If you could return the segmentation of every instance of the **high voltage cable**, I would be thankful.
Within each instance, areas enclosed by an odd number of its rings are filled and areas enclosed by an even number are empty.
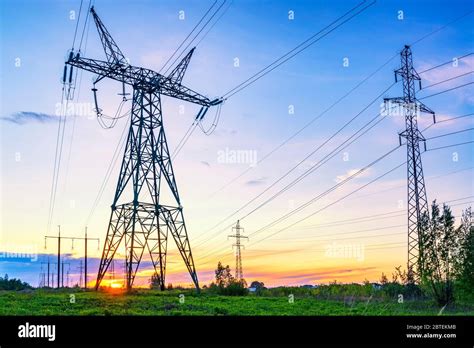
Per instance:
[[[88,12],[87,10],[86,16],[85,23],[87,23],[89,19],[90,9],[91,8],[93,4],[93,0],[90,0],[89,3],[88,8]],[[81,37],[79,48],[79,52],[81,48],[84,36],[85,30],[85,25],[84,27],[81,36]]]
[[[363,126],[347,139],[319,161],[313,166],[303,173],[297,178],[292,181],[279,191],[262,203],[261,202],[258,206],[248,213],[239,219],[242,220],[262,207],[281,194],[285,192],[307,176],[312,173],[326,163],[332,158],[350,145],[386,118],[387,116],[380,118],[377,122],[373,124],[368,128],[363,130],[380,116],[378,114]],[[234,224],[233,223],[218,231],[206,240],[214,238],[222,232],[228,229],[228,228]],[[360,131],[364,131],[362,133],[358,135]]]
[[[229,9],[233,3],[233,0],[231,0],[229,4],[223,11],[221,14],[211,26],[204,34],[201,38],[197,43],[196,46],[199,46],[200,44],[209,33],[214,27],[221,19]]]
[[[458,78],[468,75],[473,73],[474,71],[468,71],[468,72],[452,77],[430,85],[426,86],[423,87],[422,90],[438,85],[446,82],[451,81]]]
[[[364,112],[391,88],[396,84],[392,83],[390,86],[377,96],[358,113],[321,144],[317,147],[282,176],[252,199],[208,230],[207,232],[211,231],[218,226],[245,208],[281,181],[302,164],[306,161],[336,136]],[[277,195],[284,192],[293,186],[315,170],[320,167],[313,166],[307,170],[296,179],[291,182],[283,189],[279,191]],[[373,118],[348,139],[346,142],[356,135],[371,123],[379,117],[380,113]],[[257,209],[255,209],[250,213],[241,218],[241,220],[257,210],[264,205],[260,205]],[[319,165],[328,155],[318,162]],[[372,127],[362,133],[363,136]],[[382,117],[377,124],[382,121]],[[272,201],[275,197],[275,194],[272,198]],[[334,149],[330,154],[334,153]],[[359,136],[354,141],[361,137]],[[264,203],[265,205],[268,201]]]
[[[373,195],[390,191],[399,188],[405,188],[407,184],[403,185],[402,185],[391,187],[387,189],[369,193],[366,194],[353,197],[352,199],[370,196]],[[474,167],[469,167],[463,169],[454,171],[439,175],[433,176],[426,178],[426,180],[433,180],[438,179],[442,177],[452,175],[468,170],[472,170]]]
[[[72,151],[73,143],[75,132],[77,115],[73,114],[71,137],[69,144],[69,149],[67,157],[65,174],[63,188],[63,202],[61,215],[64,211],[64,207],[67,205],[64,202],[64,196],[66,193],[67,183],[69,175],[70,160]],[[78,103],[80,94],[80,90],[82,82],[83,71],[81,70],[79,74],[79,69],[76,69],[76,73],[74,79],[73,93],[77,88],[76,103]],[[87,29],[84,45],[84,49],[83,53],[85,54],[87,47],[90,25],[90,21],[88,21],[88,17],[87,15],[84,23],[83,32]],[[81,10],[80,11],[77,24],[78,25],[80,20],[81,14]],[[92,5],[90,0],[89,4],[89,8],[87,11],[87,13]],[[82,49],[82,41],[79,50],[80,52]],[[77,86],[77,81],[79,75],[79,82]],[[82,0],[81,1],[81,7],[82,9]],[[74,49],[74,43],[73,45],[73,51]]]
[[[216,15],[222,7],[226,2],[228,0],[224,0],[219,6],[216,10],[203,26],[191,40],[187,45],[182,51],[180,55],[176,57],[175,62],[180,58],[189,47],[192,43],[199,35],[210,22]],[[164,74],[165,74],[170,70],[172,65],[171,65],[165,70]]]
[[[389,174],[393,172],[397,169],[406,164],[406,160],[404,162],[386,172],[374,179],[360,187],[354,190],[333,202],[312,213],[281,229],[261,239],[254,243],[249,244],[249,246],[254,245],[275,235],[289,229],[299,223],[306,220],[311,217],[332,206],[336,204],[357,192]],[[469,141],[471,142],[459,143],[441,147],[428,150],[426,151],[433,151],[448,147],[459,146],[474,142],[474,141]],[[221,248],[219,251],[215,252],[212,251],[202,256],[197,260],[202,260],[223,250],[225,248]],[[249,237],[256,234],[256,232],[254,232],[249,235]],[[467,204],[465,203],[459,203],[462,204]]]
[[[450,25],[455,23],[464,18],[474,13],[474,10],[472,10],[458,17],[452,21],[433,31],[427,34],[414,42],[409,45],[412,46],[413,46],[424,40],[429,37],[443,30]]]
[[[175,55],[188,39],[197,28],[202,22],[212,9],[214,7],[218,0],[215,0],[214,2],[205,13],[191,31],[181,43],[175,50],[174,52],[168,59],[159,71],[160,74],[162,70],[163,70]],[[172,63],[171,66],[173,65]]]
[[[199,125],[202,131],[208,136],[207,132],[203,130],[200,124],[199,124],[201,120],[194,120],[190,127],[189,127],[187,131],[178,144],[172,155],[173,160],[179,153],[190,138],[195,129]],[[201,43],[212,29],[219,21],[229,9],[233,2],[232,0],[212,25],[205,33],[201,38],[196,45],[196,48]],[[225,4],[227,0],[225,0],[218,8],[213,15],[199,32],[188,45],[187,47],[194,41],[199,34],[207,25],[214,17],[219,11],[221,7]],[[211,7],[205,15],[205,17],[217,1],[211,6]],[[211,128],[214,127],[212,131],[216,128],[217,124],[215,125],[211,125]],[[220,103],[218,107],[219,111],[222,106]],[[191,32],[185,40],[190,36],[192,32]],[[180,57],[177,57],[176,61]],[[171,67],[174,63],[169,66]],[[168,71],[169,69],[165,70]]]
[[[340,23],[317,39],[311,42],[315,37],[354,11],[359,7],[363,5],[366,1],[365,0],[360,3],[319,31],[308,39],[304,41],[290,51],[285,54],[246,80],[222,95],[223,98],[227,99],[254,83],[264,76],[309,47],[323,38],[353,18],[361,13],[377,2],[375,0],[345,20]],[[297,53],[290,54],[295,51]],[[303,48],[299,49],[302,45]],[[309,43],[305,46],[303,46],[307,43]]]
[[[82,12],[83,0],[81,0],[79,9],[79,13],[78,20],[77,19],[74,35],[72,45],[72,49],[73,51],[74,47],[76,39],[78,28],[78,26],[80,21],[80,17]]]
[[[451,60],[446,62],[445,62],[427,69],[424,70],[420,72],[418,72],[418,74],[422,74],[427,72],[438,68],[448,64],[453,63],[453,60]],[[462,60],[462,59],[467,57],[473,54],[474,53],[469,53],[460,57],[456,57],[457,60]],[[471,11],[470,13],[472,13]]]
[[[58,155],[62,150],[62,142],[60,141],[61,133],[62,125],[65,121],[65,116],[62,115],[62,109],[59,117],[57,134],[56,143],[55,156],[53,170],[53,174],[51,188],[50,197],[48,218],[47,227],[47,232],[49,232],[52,220],[55,202],[55,198],[57,185],[57,178],[59,174],[58,161],[60,156]],[[66,91],[64,84],[63,86],[62,93],[61,108],[64,102],[64,98]],[[66,99],[66,106],[67,104],[67,97]]]
[[[393,56],[357,85],[333,104],[321,114],[320,114],[314,118],[302,128],[288,138],[282,143],[265,155],[262,159],[256,163],[259,164],[269,157],[278,150],[291,140],[308,127],[318,119],[324,114],[350,94],[364,83],[384,67],[398,55],[398,53]],[[457,18],[437,29],[429,33],[410,44],[410,46],[413,46],[424,40],[430,36],[435,34],[443,30],[450,25],[455,23],[473,13],[474,11],[471,11]],[[249,167],[240,174],[232,179],[209,196],[210,199],[217,193],[221,191],[226,188],[251,170],[253,167]],[[447,62],[420,72],[423,73],[441,66],[450,63],[451,61]],[[459,60],[460,60],[472,54],[470,53],[457,58]]]
[[[66,93],[66,88],[64,84],[62,89],[61,108],[63,108],[64,100],[66,96],[66,101],[65,105],[64,110],[61,110],[61,114],[59,118],[58,130],[57,134],[55,156],[51,189],[50,198],[48,220],[47,227],[47,231],[51,230],[50,229],[54,213],[57,189],[58,185],[61,166],[65,130],[66,126],[66,118],[67,110],[72,91],[74,90],[76,82],[75,79],[73,88],[70,84]],[[88,14],[87,14],[81,38],[79,47],[82,47],[82,43],[85,29],[88,17]],[[79,19],[76,24],[75,35],[76,36],[77,32],[77,28],[79,24]],[[73,45],[74,45],[76,37],[74,37],[73,41]],[[89,2],[89,7],[91,6],[91,0]],[[82,8],[82,1],[81,6]],[[76,75],[77,78],[77,72]]]
[[[455,90],[466,86],[469,85],[473,84],[474,82],[470,82],[468,83],[451,88],[443,91],[426,96],[422,97],[423,98],[418,98],[418,100],[421,100],[429,98]]]
[[[399,54],[396,54],[389,59],[356,85],[327,108],[322,112],[316,116],[296,132],[289,137],[269,152],[261,159],[257,161],[257,165],[261,163],[266,159],[293,139],[312,124],[323,116],[334,107],[351,94],[367,81],[371,78],[393,60]],[[235,177],[217,190],[212,193],[210,197],[221,191],[237,180],[248,172],[253,169],[253,167],[249,167],[236,177]]]
[[[404,162],[394,167],[388,171],[379,176],[365,184],[352,191],[348,194],[344,196],[316,211],[279,230],[261,239],[254,243],[249,244],[249,246],[254,245],[267,239],[288,229],[296,225],[301,222],[306,220],[324,210],[339,202],[353,194],[368,186],[372,184],[378,180],[393,172],[401,167],[406,164],[406,160]],[[251,236],[257,233],[255,232],[248,235]]]
[[[406,161],[393,168],[381,175],[353,191],[339,199],[331,203],[311,214],[284,228],[262,239],[255,243],[249,245],[249,246],[257,243],[283,231],[315,215],[321,211],[335,204],[351,195],[356,192],[366,187],[385,176],[399,168],[406,163]],[[256,234],[258,232],[254,232],[250,234],[249,233],[249,237]],[[463,144],[472,143],[473,141],[470,142],[462,143]],[[458,146],[462,144],[455,144],[453,146]],[[432,152],[436,149],[431,149]]]
[[[391,243],[370,244],[363,248],[366,251],[379,250],[383,250],[397,248],[406,247],[406,242],[389,242]],[[263,256],[267,256],[275,254],[281,255],[293,251],[278,250],[280,251],[278,251],[274,253],[266,254]],[[307,249],[307,251],[311,251],[322,252],[326,251],[326,249]],[[210,260],[205,262],[201,262],[200,265],[206,265],[211,263],[215,261],[214,260]],[[228,256],[224,254],[220,256]]]
[[[228,99],[235,94],[240,91],[252,84],[276,68],[301,52],[321,39],[336,29],[340,26],[344,24],[355,16],[359,14],[369,7],[373,5],[376,1],[374,1],[360,11],[355,14],[344,21],[316,40],[310,43],[306,46],[292,55],[288,57],[287,56],[309,41],[310,41],[319,34],[352,12],[366,2],[365,0],[356,6],[337,19],[314,35],[300,44],[290,51],[249,78],[245,81],[223,95],[222,98]],[[265,71],[273,65],[279,62],[280,61],[280,63],[269,70],[265,72]],[[186,143],[190,136],[188,136],[185,140],[182,146]],[[265,73],[260,75],[263,71]],[[284,59],[283,61],[280,60]],[[258,78],[254,79],[256,77]]]
[[[119,157],[120,151],[124,145],[127,138],[126,134],[126,130],[129,128],[128,123],[125,123],[124,129],[123,129],[120,137],[110,162],[105,175],[98,192],[85,223],[86,227],[88,225],[90,220],[94,213],[99,203],[104,192],[113,170]]]
[[[370,232],[389,229],[402,227],[406,227],[406,223],[402,224],[387,226],[359,230],[344,232],[331,233],[320,235],[316,235],[317,239],[307,238],[310,237],[315,237],[313,236],[303,236],[300,238],[286,238],[274,239],[274,241],[303,241],[308,242],[313,241],[326,240],[325,236],[326,237],[330,237],[336,235],[336,236],[341,235],[349,235],[364,232]],[[368,237],[375,237],[380,236],[378,235],[368,235]],[[362,236],[357,236],[355,237],[348,237],[351,238],[362,238]],[[335,239],[330,238],[334,241]],[[347,237],[343,239],[348,239]],[[379,234],[384,235],[386,234]]]
[[[474,113],[468,113],[470,114],[466,114],[450,118],[441,120],[437,120],[437,122],[436,123],[432,123],[428,126],[426,127],[421,131],[422,133],[433,126],[440,123],[451,121],[462,118],[474,115]]]
[[[364,232],[370,230],[359,230],[357,231],[353,231],[338,233],[334,233],[322,235],[318,235],[314,237],[322,237],[336,235],[344,235],[348,234]],[[302,240],[305,238],[290,238],[292,239],[286,238],[288,239],[274,239],[274,241],[290,240],[291,241],[320,241],[315,239],[313,240]],[[214,253],[208,253],[206,258],[211,255],[215,255],[220,252],[224,251],[228,247],[224,247]],[[473,203],[474,201],[464,202],[456,204],[449,205],[452,207],[466,204]],[[466,197],[463,198],[447,201],[444,203],[452,202],[464,199],[466,199]],[[388,218],[395,217],[405,215],[406,217],[406,213],[395,216],[389,216],[384,218]],[[355,236],[349,239],[359,238],[366,238],[366,236]],[[389,234],[380,234],[378,235],[372,235],[372,237],[385,236]],[[338,240],[342,240],[339,238],[337,239],[326,239],[327,241]],[[383,228],[372,229],[374,230],[387,229],[387,227],[381,227]],[[214,261],[210,261],[210,260],[200,264],[206,264]],[[406,224],[398,226],[400,227],[406,226]],[[325,227],[323,224],[317,226]],[[390,228],[394,228],[396,226],[390,226]],[[403,232],[399,234],[406,234],[406,232]],[[321,241],[326,241],[323,238]],[[341,238],[344,239],[348,239],[350,238]],[[313,237],[312,235],[307,237]],[[383,215],[381,214],[375,214],[378,215]],[[372,219],[375,220],[377,219]]]
[[[465,142],[454,144],[443,146],[438,147],[434,148],[429,148],[424,152],[427,152],[442,149],[448,148],[455,147],[472,143],[474,143],[474,141],[467,141],[469,142]]]
[[[361,174],[400,148],[400,146],[397,146],[392,149],[356,172],[327,190],[294,209],[271,223],[266,225],[258,230],[250,234],[249,237],[256,234],[260,233],[266,230],[270,227],[292,216],[317,201],[334,191],[348,182]]]
[[[355,218],[333,221],[328,223],[324,223],[313,225],[309,225],[300,227],[299,230],[312,229],[320,227],[337,227],[343,225],[351,224],[356,223],[362,223],[380,220],[383,219],[387,219],[395,217],[405,216],[407,215],[406,211],[401,213],[400,210],[395,210],[389,212],[369,215]],[[456,202],[456,201],[468,199],[474,197],[474,196],[469,196],[461,198],[445,201],[444,203]],[[459,204],[457,204],[450,206],[455,206]]]
[[[457,131],[446,133],[439,135],[430,137],[425,139],[425,140],[429,140],[438,138],[452,135],[461,133],[466,132],[473,130],[474,130],[474,128],[467,128],[469,129],[465,129]]]
[[[360,170],[356,173],[347,178],[341,182],[333,186],[324,192],[314,197],[309,201],[298,207],[281,217],[268,224],[256,231],[249,234],[249,237],[262,232],[275,224],[280,222],[293,215],[328,194],[360,174],[373,164],[377,163],[401,147],[402,146],[397,146],[368,165],[364,167],[364,170]],[[369,184],[374,182],[398,168],[398,167],[371,181]],[[352,194],[365,187],[369,185],[367,184],[356,190],[351,193]],[[338,202],[337,200],[333,205]],[[345,197],[349,196],[350,194],[346,196]],[[403,164],[407,162],[405,161]],[[329,207],[329,205],[325,207]]]

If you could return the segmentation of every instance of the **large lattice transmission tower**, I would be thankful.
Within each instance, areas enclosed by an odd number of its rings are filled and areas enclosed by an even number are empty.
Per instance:
[[[406,45],[401,52],[401,67],[395,71],[395,80],[401,76],[403,83],[403,97],[391,98],[386,98],[384,102],[398,104],[404,112],[397,115],[403,114],[405,118],[405,130],[399,134],[400,138],[405,138],[407,147],[407,186],[408,230],[408,253],[407,268],[409,272],[413,272],[415,280],[419,279],[420,275],[422,271],[420,265],[420,256],[423,252],[422,238],[420,225],[423,214],[428,212],[428,204],[424,178],[420,148],[420,142],[425,142],[425,139],[418,128],[418,118],[422,112],[432,114],[435,123],[435,113],[416,98],[416,90],[415,83],[417,81],[421,90],[421,79],[413,66],[412,53],[410,47]],[[389,110],[393,109],[390,104]]]
[[[194,284],[199,290],[199,284],[185,222],[184,217],[164,129],[161,99],[163,95],[193,103],[201,106],[198,117],[207,111],[209,107],[220,104],[222,100],[218,99],[212,100],[182,85],[182,80],[194,51],[193,47],[167,77],[149,69],[131,66],[92,7],[91,13],[96,25],[106,56],[106,61],[81,57],[79,52],[71,52],[66,64],[97,74],[94,84],[105,78],[113,79],[133,88],[130,126],[120,172],[112,205],[110,220],[97,277],[96,288],[98,288],[120,246],[125,245],[126,288],[131,289],[144,252],[148,253],[156,273],[160,276],[160,288],[164,289],[166,269],[167,244],[169,233],[173,237]]]
[[[240,226],[240,220],[238,220],[235,227],[231,227],[234,234],[228,236],[228,238],[235,238],[236,243],[232,246],[236,248],[236,259],[235,274],[235,278],[239,281],[243,279],[242,259],[241,254],[241,248],[245,248],[245,246],[241,244],[241,239],[247,239],[248,241],[248,237],[241,234],[244,230],[245,229]]]

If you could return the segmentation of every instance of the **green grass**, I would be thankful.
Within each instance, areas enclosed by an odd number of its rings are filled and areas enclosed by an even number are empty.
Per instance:
[[[322,315],[335,316],[358,315],[379,315],[383,316],[400,315],[438,315],[439,309],[435,304],[428,301],[406,301],[400,305],[395,299],[389,300],[360,298],[353,301],[319,299],[311,296],[301,297],[295,296],[294,303],[289,303],[288,297],[259,297],[252,295],[237,297],[214,295],[205,293],[198,295],[190,291],[182,291],[176,290],[163,292],[152,290],[140,290],[128,295],[70,289],[66,290],[35,290],[18,292],[12,291],[0,291],[0,315],[188,315],[230,315],[234,316],[243,315],[251,316],[260,315],[291,315],[313,316]],[[443,310],[443,315],[474,315],[474,304],[457,304]],[[184,303],[180,303],[179,294],[185,294]],[[70,303],[71,295],[75,295],[75,303]]]

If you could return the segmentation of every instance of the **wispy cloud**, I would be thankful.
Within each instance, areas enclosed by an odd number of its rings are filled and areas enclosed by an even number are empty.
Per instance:
[[[446,65],[437,69],[430,70],[422,74],[423,86],[425,88],[429,87],[427,94],[429,94],[452,88],[472,81],[474,74],[470,73],[474,70],[474,56],[470,56],[457,61],[457,66],[455,63]],[[452,92],[462,100],[469,102],[473,102],[472,93],[469,92],[469,86]],[[417,70],[422,71],[436,64],[424,64]],[[446,82],[440,83],[440,82],[447,80]],[[453,78],[459,76],[459,78]]]
[[[256,186],[261,185],[265,183],[267,179],[267,177],[263,177],[256,179],[247,181],[245,184],[245,185],[250,186]]]
[[[343,181],[353,175],[357,173],[360,169],[350,169],[345,173],[341,175],[336,176],[335,180],[338,184],[339,183]],[[366,170],[358,175],[357,174],[357,178],[361,178],[366,177],[371,175],[372,171],[372,169],[371,168],[367,168]]]
[[[7,116],[1,117],[2,120],[20,125],[22,125],[31,122],[37,122],[44,123],[56,121],[58,117],[48,114],[40,113],[28,111],[21,111]]]

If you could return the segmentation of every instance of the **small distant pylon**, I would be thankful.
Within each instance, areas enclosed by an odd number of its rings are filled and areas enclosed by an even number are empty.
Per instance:
[[[236,280],[241,281],[243,278],[242,260],[241,255],[241,248],[242,246],[245,250],[245,246],[241,244],[241,239],[244,239],[243,238],[248,240],[247,236],[240,235],[244,230],[240,225],[240,220],[238,220],[235,227],[232,228],[232,231],[236,233],[235,234],[229,235],[228,238],[235,238],[237,243],[233,244],[233,247],[236,247],[236,259],[235,276]]]

